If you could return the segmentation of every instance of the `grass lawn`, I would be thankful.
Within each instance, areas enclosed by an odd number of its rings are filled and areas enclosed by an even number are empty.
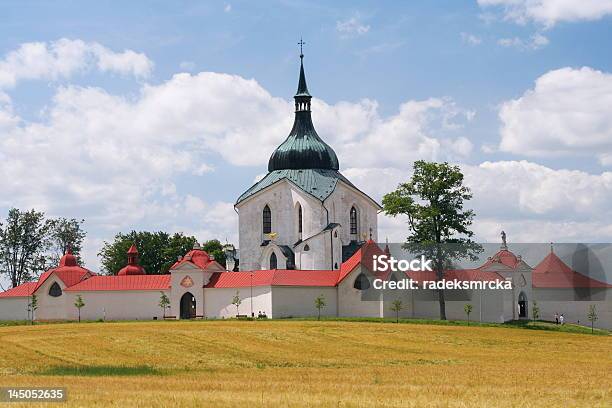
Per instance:
[[[22,325],[0,326],[0,386],[68,387],[68,404],[48,403],[52,407],[63,406],[246,407],[250,406],[287,407],[438,406],[443,407],[488,406],[526,406],[549,407],[560,406],[611,407],[612,400],[612,336],[502,327],[467,327],[460,325],[404,324],[373,322],[288,320],[284,321],[196,321]]]

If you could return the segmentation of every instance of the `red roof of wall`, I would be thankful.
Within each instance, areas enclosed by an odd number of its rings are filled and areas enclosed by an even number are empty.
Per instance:
[[[38,281],[34,290],[36,291],[49,277],[53,274],[59,278],[63,282],[66,287],[70,287],[87,278],[96,274],[88,270],[79,266],[60,266],[60,267],[48,270],[41,275]]]
[[[456,279],[459,281],[490,281],[505,280],[499,273],[486,271],[476,269],[463,269],[461,270],[449,270],[444,272],[444,279],[448,281]],[[436,281],[436,273],[433,271],[410,271],[405,273],[409,278],[419,282],[427,280],[428,281]]]
[[[170,283],[171,275],[135,275],[113,276],[94,276],[75,285],[65,290],[73,292],[84,291],[104,291],[137,290],[165,290],[170,288]]]
[[[205,287],[208,288],[228,288],[251,287],[251,273],[252,275],[252,286],[328,286],[332,287],[336,285],[338,280],[339,271],[327,270],[259,270],[257,271],[225,272],[218,272],[213,274],[210,281]]]
[[[510,251],[506,249],[501,249],[479,268],[481,269],[485,269],[497,263],[502,264],[508,267],[513,269],[517,267],[520,261],[516,255]]]
[[[37,284],[36,282],[27,282],[16,287],[12,288],[0,293],[0,298],[19,297],[25,297],[29,296],[33,293],[35,288]]]
[[[532,275],[532,286],[538,288],[612,288],[612,284],[610,284],[593,279],[573,270],[567,265],[554,253],[550,252],[534,269]]]
[[[181,260],[174,263],[170,269],[173,269],[184,263],[190,263],[204,270],[208,266],[215,261],[210,259],[210,257],[207,252],[201,249],[193,249],[186,254]]]
[[[341,264],[340,272],[338,280],[338,283],[345,279],[359,264],[363,263],[366,268],[371,272],[373,272],[372,260],[374,255],[382,255],[386,253],[372,240],[369,240],[356,251],[348,260]],[[388,276],[388,273],[384,274]]]

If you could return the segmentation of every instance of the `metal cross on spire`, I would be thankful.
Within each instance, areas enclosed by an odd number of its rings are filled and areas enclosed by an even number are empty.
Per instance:
[[[298,42],[298,44],[300,47],[300,58],[303,58],[303,45],[307,44],[304,42],[303,42],[302,38],[300,38],[300,42]]]

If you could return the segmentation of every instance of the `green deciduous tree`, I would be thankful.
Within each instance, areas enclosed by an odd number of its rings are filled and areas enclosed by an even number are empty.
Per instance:
[[[131,245],[134,244],[138,247],[140,263],[144,268],[147,274],[167,274],[170,268],[177,260],[179,256],[184,256],[194,245],[197,241],[195,237],[190,236],[186,236],[181,233],[170,234],[163,232],[132,231],[126,234],[121,233],[117,234],[112,242],[104,242],[103,246],[98,255],[101,259],[102,270],[109,275],[116,274],[127,262],[127,257],[126,253]]]
[[[239,306],[240,306],[242,302],[239,291],[238,290],[233,298],[232,303],[236,308],[237,309],[236,316],[237,318],[239,315]]]
[[[28,305],[28,309],[30,313],[31,320],[31,324],[34,324],[35,317],[35,313],[38,308],[38,300],[37,295],[33,294],[32,294]]]
[[[534,301],[534,302],[532,306],[532,318],[534,322],[540,318],[540,310],[538,305],[537,302]]]
[[[469,325],[470,319],[470,315],[473,310],[473,306],[470,304],[465,304],[464,306],[464,310],[467,316],[468,325]]]
[[[319,296],[315,298],[315,306],[318,311],[318,320],[320,320],[321,314],[321,310],[326,306],[326,302],[323,294],[320,294]]]
[[[86,234],[82,227],[84,221],[83,219],[79,220],[75,219],[58,218],[51,221],[52,225],[50,232],[51,245],[50,264],[54,266],[59,264],[60,259],[69,248],[80,263],[81,260],[80,253],[82,249],[82,245]]]
[[[432,260],[437,280],[444,279],[444,271],[452,266],[453,261],[464,259],[476,260],[483,248],[471,240],[473,233],[470,229],[474,215],[473,210],[464,210],[464,202],[472,198],[471,190],[463,185],[464,179],[459,167],[443,163],[416,161],[413,167],[414,171],[410,181],[399,185],[397,190],[385,195],[382,202],[385,214],[393,216],[406,216],[410,233],[404,246],[411,253],[424,255]],[[441,319],[446,321],[444,290],[437,290]]]
[[[51,244],[50,234],[53,224],[51,220],[45,219],[44,213],[33,210],[23,212],[13,207],[9,211],[5,222],[0,224],[0,274],[5,276],[11,282],[11,288],[34,279],[48,267],[47,257]]]
[[[81,295],[80,294],[76,296],[76,297],[74,305],[77,308],[78,312],[78,322],[82,321],[81,320],[81,310],[85,305],[85,303]]]
[[[392,302],[391,310],[395,312],[396,312],[396,323],[399,323],[399,314],[403,307],[402,305],[402,301],[398,299],[397,299]]]
[[[160,291],[161,294],[159,304],[160,308],[162,308],[163,314],[163,318],[167,317],[166,316],[166,311],[168,308],[170,304],[170,301],[168,297],[164,292]]]
[[[598,320],[598,316],[597,312],[596,307],[595,305],[590,305],[589,307],[589,311],[587,317],[588,321],[592,322],[591,323],[592,333],[594,332],[594,322]]]
[[[220,241],[216,239],[212,239],[204,242],[201,248],[209,254],[209,255],[213,255],[215,260],[219,263],[225,268],[225,263],[226,255],[222,245]]]

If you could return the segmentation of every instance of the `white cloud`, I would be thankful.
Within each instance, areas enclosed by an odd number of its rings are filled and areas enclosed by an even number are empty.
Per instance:
[[[530,20],[547,27],[551,27],[560,22],[573,22],[580,21],[597,20],[612,13],[612,0],[583,0],[579,1],[571,0],[477,0],[480,7],[502,7],[505,19],[514,21],[520,24],[524,24]]]
[[[504,102],[498,114],[502,122],[500,150],[530,156],[548,156],[576,154],[586,154],[597,157],[602,164],[609,165],[612,154],[612,116],[609,111],[612,104],[612,74],[598,71],[588,67],[577,69],[567,67],[548,72],[537,79],[534,88],[527,91],[519,98]]]
[[[346,20],[336,22],[336,29],[341,35],[345,37],[349,37],[358,36],[366,34],[370,30],[370,26],[362,23],[357,17],[352,17]]]
[[[463,42],[465,43],[473,46],[478,45],[482,43],[482,39],[476,35],[464,32],[461,32],[460,35]]]
[[[224,12],[228,13],[231,12],[232,8],[232,5],[228,3],[226,4],[225,4],[224,8]]]
[[[498,45],[506,47],[512,47],[516,48],[520,50],[537,50],[544,47],[549,44],[548,38],[539,33],[536,33],[527,40],[522,39],[518,37],[508,38],[502,38],[497,41]]]
[[[535,163],[524,161],[504,161],[500,162],[485,162],[479,165],[461,165],[466,184],[472,188],[473,198],[465,207],[474,209],[476,213],[473,229],[476,234],[476,239],[497,242],[502,229],[506,231],[514,242],[606,242],[612,239],[612,208],[609,204],[612,200],[612,172],[593,174],[572,170],[555,170]],[[345,175],[359,187],[380,201],[384,194],[395,189],[399,183],[407,181],[413,172],[396,168],[360,168],[343,171]],[[408,234],[406,220],[400,217],[396,219],[381,215],[379,222],[379,241],[387,237],[392,241],[403,241]]]
[[[128,50],[118,53],[111,50],[95,42],[89,43],[79,40],[72,40],[64,38],[53,42],[34,42],[21,44],[19,48],[6,54],[0,62],[0,88],[9,88],[15,86],[19,80],[34,80],[38,79],[55,80],[70,77],[75,74],[84,72],[95,67],[104,72],[110,72],[139,77],[148,77],[153,67],[153,63],[143,54]]]

